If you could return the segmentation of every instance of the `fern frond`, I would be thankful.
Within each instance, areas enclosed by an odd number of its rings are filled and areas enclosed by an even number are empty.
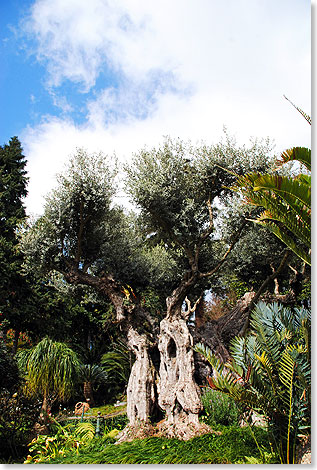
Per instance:
[[[88,422],[80,422],[82,423],[78,423],[74,431],[74,435],[80,439],[84,441],[87,441],[93,439],[95,434],[95,429],[92,423]]]

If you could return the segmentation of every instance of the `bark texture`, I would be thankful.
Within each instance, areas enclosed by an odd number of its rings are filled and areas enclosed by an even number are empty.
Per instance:
[[[75,284],[80,283],[92,286],[111,300],[116,312],[116,320],[122,331],[126,332],[127,336],[128,347],[135,355],[136,359],[132,367],[127,389],[127,413],[129,420],[129,425],[122,436],[122,441],[132,432],[133,428],[142,426],[150,421],[150,417],[157,404],[156,382],[156,371],[150,354],[150,350],[155,342],[155,335],[158,329],[149,314],[144,310],[135,302],[130,302],[123,294],[122,286],[114,280],[111,275],[105,275],[98,277],[89,274],[78,269],[77,263],[72,263],[68,260],[68,271],[63,273],[68,282]]]
[[[175,437],[186,440],[198,435],[212,431],[209,427],[199,422],[199,414],[202,409],[200,390],[194,378],[195,368],[193,350],[193,338],[187,324],[189,316],[193,311],[188,300],[186,312],[182,308],[187,291],[195,281],[192,277],[184,281],[167,300],[167,316],[161,321],[158,347],[160,354],[160,364],[158,388],[158,403],[165,413],[165,419],[159,425],[160,431],[168,437]]]
[[[159,349],[161,356],[159,388],[159,405],[166,413],[166,419],[161,424],[161,429],[166,436],[171,437],[177,437],[181,439],[189,439],[195,435],[210,431],[206,426],[202,426],[199,422],[198,415],[202,408],[199,388],[194,379],[194,360],[192,348],[193,344],[193,339],[190,333],[185,318],[165,318],[161,323],[161,328],[159,342]]]
[[[91,382],[89,381],[85,382],[84,383],[83,388],[83,392],[85,399],[89,404],[89,405],[93,407],[95,404],[95,402],[93,392],[93,386]]]
[[[156,372],[149,351],[149,341],[145,334],[141,335],[131,327],[128,332],[128,340],[129,348],[134,352],[136,359],[132,367],[127,388],[127,414],[130,426],[138,425],[140,421],[149,422],[151,414],[154,411],[156,399],[156,392],[155,388]]]

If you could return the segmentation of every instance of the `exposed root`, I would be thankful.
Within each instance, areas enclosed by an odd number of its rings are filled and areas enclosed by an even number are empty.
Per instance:
[[[152,437],[156,435],[156,426],[148,422],[141,422],[134,425],[127,425],[117,436],[117,440],[116,444],[131,441],[135,439],[143,439],[148,437]]]
[[[216,434],[221,434],[221,432],[212,430],[213,429],[204,423],[200,423],[198,424],[179,421],[175,424],[170,423],[166,420],[163,420],[158,423],[154,424],[147,422],[141,422],[136,425],[127,425],[122,432],[119,433],[117,437],[117,444],[128,441],[131,441],[135,439],[142,439],[150,437],[157,437],[176,438],[180,440],[188,440],[201,435],[213,433]]]
[[[188,440],[194,437],[199,436],[204,434],[215,433],[207,424],[203,423],[198,424],[194,423],[183,422],[179,420],[177,423],[170,423],[164,420],[157,424],[157,435],[161,437],[176,438],[182,440]]]

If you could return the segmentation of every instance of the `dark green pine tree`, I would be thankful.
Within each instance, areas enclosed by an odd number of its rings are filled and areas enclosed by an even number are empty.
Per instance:
[[[26,162],[20,142],[17,137],[13,137],[8,143],[0,147],[0,312],[1,314],[0,321],[5,329],[11,327],[18,332],[20,328],[21,316],[21,296],[25,297],[25,291],[27,287],[25,280],[21,273],[21,265],[24,257],[18,248],[19,239],[18,234],[18,229],[26,217],[25,208],[23,204],[23,199],[27,194],[26,188],[28,179],[25,171]]]

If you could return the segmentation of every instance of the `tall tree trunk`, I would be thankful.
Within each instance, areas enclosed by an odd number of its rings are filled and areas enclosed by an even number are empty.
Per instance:
[[[176,296],[175,290],[171,297],[167,298],[167,304],[168,308],[166,317],[160,323],[159,350],[161,355],[159,380],[158,387],[159,397],[158,401],[159,405],[166,413],[166,418],[160,425],[161,430],[167,437],[175,437],[186,440],[205,432],[210,432],[210,427],[200,423],[198,417],[202,407],[199,388],[194,378],[195,369],[193,352],[192,348],[193,344],[193,339],[186,322],[191,312],[182,310],[182,303],[181,299],[185,297],[185,290],[181,296]]]
[[[127,425],[120,435],[119,442],[131,440],[137,437],[144,437],[153,433],[153,427],[151,423],[151,416],[155,413],[157,405],[157,392],[156,388],[157,374],[150,353],[151,344],[147,335],[138,333],[131,325],[127,333],[129,349],[134,353],[136,358],[131,370],[127,388],[127,416],[129,421]]]
[[[134,352],[136,359],[132,367],[127,388],[127,415],[129,420],[129,424],[133,426],[140,423],[140,421],[149,422],[153,409],[154,411],[156,396],[155,386],[156,372],[149,351],[149,342],[147,336],[144,334],[140,334],[130,326],[128,333],[128,342],[130,349]]]
[[[63,273],[67,281],[74,285],[79,283],[91,286],[110,299],[116,311],[116,320],[122,330],[126,332],[127,336],[129,349],[135,354],[136,359],[132,367],[127,389],[127,411],[129,424],[122,434],[120,440],[128,439],[132,432],[131,430],[140,425],[149,423],[149,418],[157,403],[156,382],[156,372],[149,352],[155,341],[155,335],[157,334],[158,326],[154,324],[149,314],[136,303],[129,298],[125,298],[122,290],[122,286],[114,280],[112,276],[106,274],[101,277],[96,277],[88,273],[78,269],[78,263],[67,260],[69,271]],[[145,323],[149,326],[149,332],[145,332]]]

